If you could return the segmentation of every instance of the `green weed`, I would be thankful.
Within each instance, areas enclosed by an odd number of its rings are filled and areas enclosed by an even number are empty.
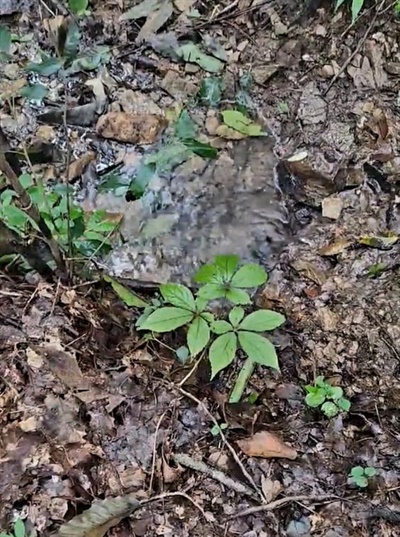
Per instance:
[[[354,23],[356,20],[364,4],[364,0],[350,0],[351,2],[351,8],[352,22]],[[345,0],[336,0],[335,9],[336,12],[345,2]]]
[[[305,398],[305,401],[308,406],[312,408],[316,408],[320,407],[321,411],[329,418],[331,418],[342,412],[348,412],[351,405],[350,401],[344,397],[342,388],[333,386],[326,382],[325,381],[323,376],[318,376],[314,385],[309,385],[305,386],[305,390],[308,392]]]
[[[349,474],[349,483],[357,486],[360,488],[366,488],[368,485],[369,479],[377,474],[377,470],[373,467],[368,466],[366,467],[357,466],[352,468]]]

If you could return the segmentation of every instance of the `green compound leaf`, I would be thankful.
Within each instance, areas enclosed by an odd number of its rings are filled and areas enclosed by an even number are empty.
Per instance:
[[[208,343],[210,339],[210,329],[208,323],[200,317],[196,317],[193,321],[189,326],[187,337],[187,342],[190,352],[191,356],[193,357],[200,353],[204,349]]]
[[[176,307],[165,307],[158,309],[154,312],[143,322],[139,328],[141,330],[150,330],[156,332],[168,332],[187,324],[193,319],[194,314],[187,310]]]
[[[215,265],[209,264],[202,266],[196,273],[194,277],[194,281],[198,283],[204,283],[202,284],[213,283],[218,283],[218,281],[215,276],[216,276],[217,269],[216,269]]]
[[[44,55],[42,55],[42,59],[41,63],[37,63],[31,62],[26,66],[26,70],[33,72],[46,77],[54,74],[58,72],[62,66],[62,62],[58,58]]]
[[[244,331],[239,331],[238,335],[240,346],[252,361],[265,366],[270,367],[279,371],[279,366],[278,359],[274,345],[266,338],[255,333]]]
[[[351,477],[358,478],[364,476],[364,468],[360,466],[357,466],[352,468],[350,473]]]
[[[215,268],[216,266],[218,276],[220,277],[222,282],[226,283],[226,282],[230,281],[233,276],[234,275],[240,260],[239,256],[235,255],[220,255],[215,257],[214,262]]]
[[[321,407],[322,412],[329,418],[335,417],[340,411],[339,407],[333,402],[326,401]]]
[[[229,313],[229,320],[232,325],[232,326],[236,327],[242,320],[244,315],[244,309],[239,306],[233,308],[232,309]]]
[[[69,0],[69,5],[70,9],[74,14],[78,16],[82,16],[84,14],[88,7],[88,0]]]
[[[179,284],[161,284],[160,287],[160,291],[165,301],[171,303],[171,304],[180,308],[188,310],[192,312],[196,312],[196,305],[195,300],[191,291],[186,286]]]
[[[232,331],[232,326],[226,321],[222,320],[218,320],[211,324],[211,329],[214,333],[219,334],[223,334]]]
[[[23,87],[20,91],[20,95],[30,100],[41,102],[43,99],[48,93],[48,88],[43,85],[39,83],[31,86],[27,86]]]
[[[226,299],[227,299],[234,304],[240,304],[242,305],[251,304],[251,300],[247,292],[241,289],[235,288],[234,287],[224,291],[224,295]]]
[[[305,401],[308,406],[312,408],[316,408],[323,404],[325,400],[325,395],[323,391],[318,389],[317,388],[315,392],[311,392],[306,395]],[[306,387],[306,389],[313,388],[311,385],[310,387]]]
[[[220,371],[232,363],[236,353],[237,347],[237,336],[232,332],[228,332],[218,337],[212,344],[209,351],[209,358],[211,366],[211,379],[215,377]]]
[[[260,266],[256,264],[246,264],[237,271],[233,277],[231,281],[232,286],[242,288],[250,288],[257,287],[264,284],[267,280],[267,275],[264,269]]]
[[[262,332],[272,330],[278,327],[283,324],[286,320],[284,316],[279,313],[269,310],[260,310],[247,315],[240,325],[240,329],[244,330],[248,330],[258,332]]]

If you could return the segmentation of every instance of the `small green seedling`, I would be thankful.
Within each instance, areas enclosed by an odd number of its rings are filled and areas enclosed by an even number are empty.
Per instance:
[[[373,467],[368,466],[366,467],[357,466],[352,468],[349,474],[349,483],[357,486],[361,488],[366,488],[368,485],[369,479],[377,474],[377,470]]]
[[[215,437],[220,435],[220,433],[228,428],[228,424],[226,423],[221,423],[221,424],[213,426],[210,431],[212,435],[213,436]]]
[[[12,533],[2,532],[0,532],[0,537],[25,537],[25,526],[23,521],[19,518],[18,518],[14,521],[13,526]]]
[[[199,269],[194,278],[195,282],[199,283],[203,285],[198,292],[199,297],[209,300],[224,298],[235,304],[250,304],[251,300],[248,294],[244,289],[257,287],[264,284],[267,280],[267,276],[263,268],[256,264],[246,264],[238,269],[239,261],[239,257],[235,255],[225,255],[223,256],[217,256],[212,264],[205,265]]]
[[[308,392],[305,398],[305,401],[308,406],[312,408],[316,408],[320,407],[323,413],[329,418],[334,417],[341,412],[348,412],[351,405],[350,401],[344,397],[342,388],[331,385],[325,381],[323,376],[318,376],[314,385],[309,385],[305,386],[305,390]]]

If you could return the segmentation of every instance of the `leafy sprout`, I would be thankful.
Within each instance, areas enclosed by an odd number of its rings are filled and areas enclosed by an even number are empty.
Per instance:
[[[343,391],[341,387],[333,386],[325,381],[323,376],[318,376],[314,385],[308,385],[304,387],[307,392],[305,401],[308,406],[312,408],[316,408],[320,407],[323,413],[329,418],[334,417],[341,412],[349,412],[351,405],[350,401],[343,396]]]
[[[376,468],[369,466],[365,467],[357,466],[352,468],[349,474],[349,480],[350,484],[354,484],[360,488],[365,488],[368,486],[369,478],[374,477],[377,473]]]

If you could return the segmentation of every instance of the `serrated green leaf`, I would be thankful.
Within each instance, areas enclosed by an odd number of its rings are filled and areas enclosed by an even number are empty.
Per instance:
[[[261,126],[257,124],[247,117],[241,112],[237,110],[226,110],[222,112],[223,122],[224,120],[225,125],[247,136],[262,136],[263,134]]]
[[[149,316],[141,325],[139,329],[142,330],[149,330],[160,333],[167,332],[174,330],[189,323],[193,318],[194,314],[187,310],[176,307],[164,307],[158,309]]]
[[[218,337],[212,344],[209,351],[209,358],[211,366],[211,379],[215,377],[220,371],[232,363],[237,349],[237,336],[232,332],[228,332]]]
[[[329,418],[331,418],[337,415],[340,411],[340,410],[337,405],[333,402],[329,401],[326,401],[321,407],[322,412]]]
[[[210,324],[214,322],[214,316],[213,314],[209,312],[204,312],[204,310],[201,314],[201,316],[204,320]]]
[[[305,401],[308,406],[312,408],[316,408],[323,404],[325,400],[325,394],[321,391],[317,391],[312,393],[308,393],[305,398]]]
[[[31,86],[27,86],[23,87],[20,91],[20,95],[30,100],[41,102],[46,95],[47,95],[49,91],[47,87],[39,83]]]
[[[187,337],[187,342],[190,352],[191,356],[193,357],[200,353],[204,349],[208,343],[210,339],[210,329],[208,324],[205,320],[200,317],[196,317],[189,326]]]
[[[13,527],[15,537],[24,537],[25,535],[25,526],[23,521],[21,520],[23,519],[18,518],[14,523],[14,529]]]
[[[251,360],[259,364],[275,369],[279,371],[279,366],[278,359],[274,345],[266,338],[255,333],[244,331],[239,331],[238,333],[239,343],[241,347]]]
[[[251,300],[247,292],[241,289],[235,288],[233,287],[225,291],[225,298],[227,299],[234,304],[240,304],[242,305],[251,304]]]
[[[231,324],[235,327],[240,323],[243,318],[244,314],[244,309],[238,306],[238,307],[231,308],[233,309],[229,312],[229,320]]]
[[[47,56],[43,54],[41,63],[37,63],[31,62],[26,66],[26,70],[29,71],[34,72],[45,77],[50,76],[58,72],[62,66],[62,62],[58,58],[54,57]]]
[[[204,143],[194,139],[183,139],[182,142],[188,150],[199,156],[203,158],[215,158],[218,154],[218,150],[210,145],[211,144]]]
[[[182,140],[189,139],[193,138],[197,132],[197,127],[195,123],[189,115],[186,109],[183,109],[176,123],[175,130],[176,136]]]
[[[12,40],[12,36],[8,29],[4,26],[0,24],[0,52],[7,54],[9,53],[11,45]]]
[[[224,297],[226,293],[225,289],[222,285],[218,284],[207,284],[205,285],[199,289],[198,294],[197,292],[198,297],[203,298],[209,300],[213,300],[215,299]]]
[[[217,334],[223,334],[233,330],[231,324],[226,321],[222,320],[217,320],[212,323],[211,328],[212,331]]]
[[[196,273],[194,277],[194,281],[198,283],[218,283],[218,280],[216,278],[216,269],[215,265],[209,264],[205,265],[203,265]]]
[[[271,310],[260,310],[250,314],[244,318],[240,325],[240,330],[247,330],[257,332],[262,332],[272,330],[282,325],[285,321],[285,317],[279,313],[275,312]]]
[[[217,270],[218,274],[221,278],[223,282],[227,282],[231,280],[236,270],[240,260],[239,256],[235,255],[217,255],[214,260],[214,264]]]
[[[110,283],[114,291],[125,304],[130,307],[144,308],[148,306],[148,304],[140,298],[134,293],[129,289],[124,286],[116,280],[110,276],[105,274],[103,277],[104,281]]]
[[[235,273],[231,281],[231,284],[236,287],[243,288],[251,288],[260,286],[264,284],[267,280],[267,275],[264,269],[260,265],[250,263],[243,266]]]
[[[82,16],[84,14],[88,7],[88,0],[69,0],[69,7],[72,12],[73,13],[78,16]]]
[[[196,305],[195,300],[191,291],[186,286],[179,284],[174,284],[164,284],[160,285],[160,291],[165,301],[170,303],[176,307],[188,310],[192,312],[196,312]]]
[[[352,0],[351,10],[352,16],[352,22],[354,23],[358,16],[363,6],[364,2],[364,0]]]

